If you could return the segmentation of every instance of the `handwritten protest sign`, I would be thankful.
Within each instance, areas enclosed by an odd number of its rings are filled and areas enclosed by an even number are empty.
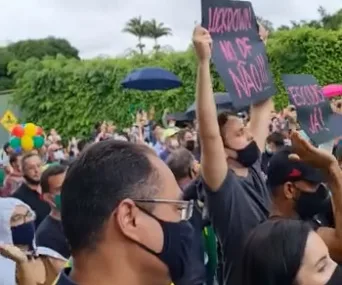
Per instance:
[[[297,117],[301,127],[314,143],[318,145],[324,143],[333,139],[335,135],[330,126],[330,122],[333,114],[330,104],[323,95],[321,88],[313,75],[281,75],[291,103],[296,107],[297,113]]]
[[[276,91],[272,75],[268,67],[268,63],[264,43],[262,42],[258,33],[258,26],[251,2],[241,1],[211,0],[202,0],[202,26],[208,29],[213,40],[213,61],[219,74],[223,81],[226,89],[232,96],[233,105],[238,108],[245,107],[264,100],[274,95]]]

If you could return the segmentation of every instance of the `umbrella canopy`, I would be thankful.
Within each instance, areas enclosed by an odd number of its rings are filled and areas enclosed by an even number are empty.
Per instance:
[[[323,95],[327,98],[331,98],[333,97],[342,95],[342,84],[329,84],[331,85],[324,86],[322,89]]]
[[[126,77],[120,84],[125,88],[130,89],[134,89],[144,91],[163,90],[167,90],[177,88],[181,86],[182,84],[180,80],[176,75],[169,71],[161,68],[155,67],[146,67],[144,68],[136,69],[128,75]]]
[[[234,109],[232,104],[232,100],[229,94],[230,93],[215,93],[214,96],[215,101],[217,109],[219,110],[230,109]],[[196,107],[196,102],[195,102],[186,110],[186,114],[191,117],[195,117]]]
[[[168,114],[166,117],[167,120],[180,121],[178,122],[185,121],[190,121],[191,119],[186,113],[182,112],[175,112],[177,113]]]

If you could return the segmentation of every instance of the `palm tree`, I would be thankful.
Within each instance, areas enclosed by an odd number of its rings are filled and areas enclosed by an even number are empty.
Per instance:
[[[146,37],[147,35],[147,24],[146,22],[142,20],[141,16],[130,19],[128,22],[127,22],[125,27],[123,30],[123,32],[131,34],[137,37],[138,38],[138,42],[137,46],[138,50],[139,48],[140,54],[144,54],[143,53],[145,46],[142,42],[142,38]]]
[[[155,43],[153,48],[156,51],[160,50],[160,46],[158,43],[158,39],[164,36],[168,36],[172,35],[172,31],[169,27],[165,27],[164,24],[165,23],[157,23],[155,19],[151,19],[153,20],[149,21],[146,23],[147,27],[147,31],[148,35],[150,38],[154,39]]]

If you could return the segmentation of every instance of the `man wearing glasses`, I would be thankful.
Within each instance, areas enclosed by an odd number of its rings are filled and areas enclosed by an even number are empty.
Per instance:
[[[70,245],[73,259],[73,269],[69,268],[62,272],[56,284],[60,285],[73,284],[162,284],[169,285],[172,281],[176,282],[186,274],[194,231],[188,221],[192,214],[193,201],[182,201],[182,193],[171,171],[147,146],[120,141],[106,140],[91,146],[75,160],[68,171],[62,188],[61,201],[61,212],[63,228]]]

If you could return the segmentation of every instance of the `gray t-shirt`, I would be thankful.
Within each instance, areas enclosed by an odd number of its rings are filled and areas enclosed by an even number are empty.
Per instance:
[[[231,170],[229,170],[225,179],[219,190],[215,192],[210,191],[209,187],[204,182],[204,187],[207,194],[207,201],[210,218],[220,244],[222,252],[223,272],[224,284],[228,285],[233,284],[232,279],[232,273],[235,269],[234,267],[239,260],[243,246],[244,241],[252,229],[259,224],[267,219],[269,215],[269,208],[271,201],[270,194],[266,186],[265,179],[262,174],[260,160],[249,169],[249,173],[247,177],[242,177],[238,176]]]

